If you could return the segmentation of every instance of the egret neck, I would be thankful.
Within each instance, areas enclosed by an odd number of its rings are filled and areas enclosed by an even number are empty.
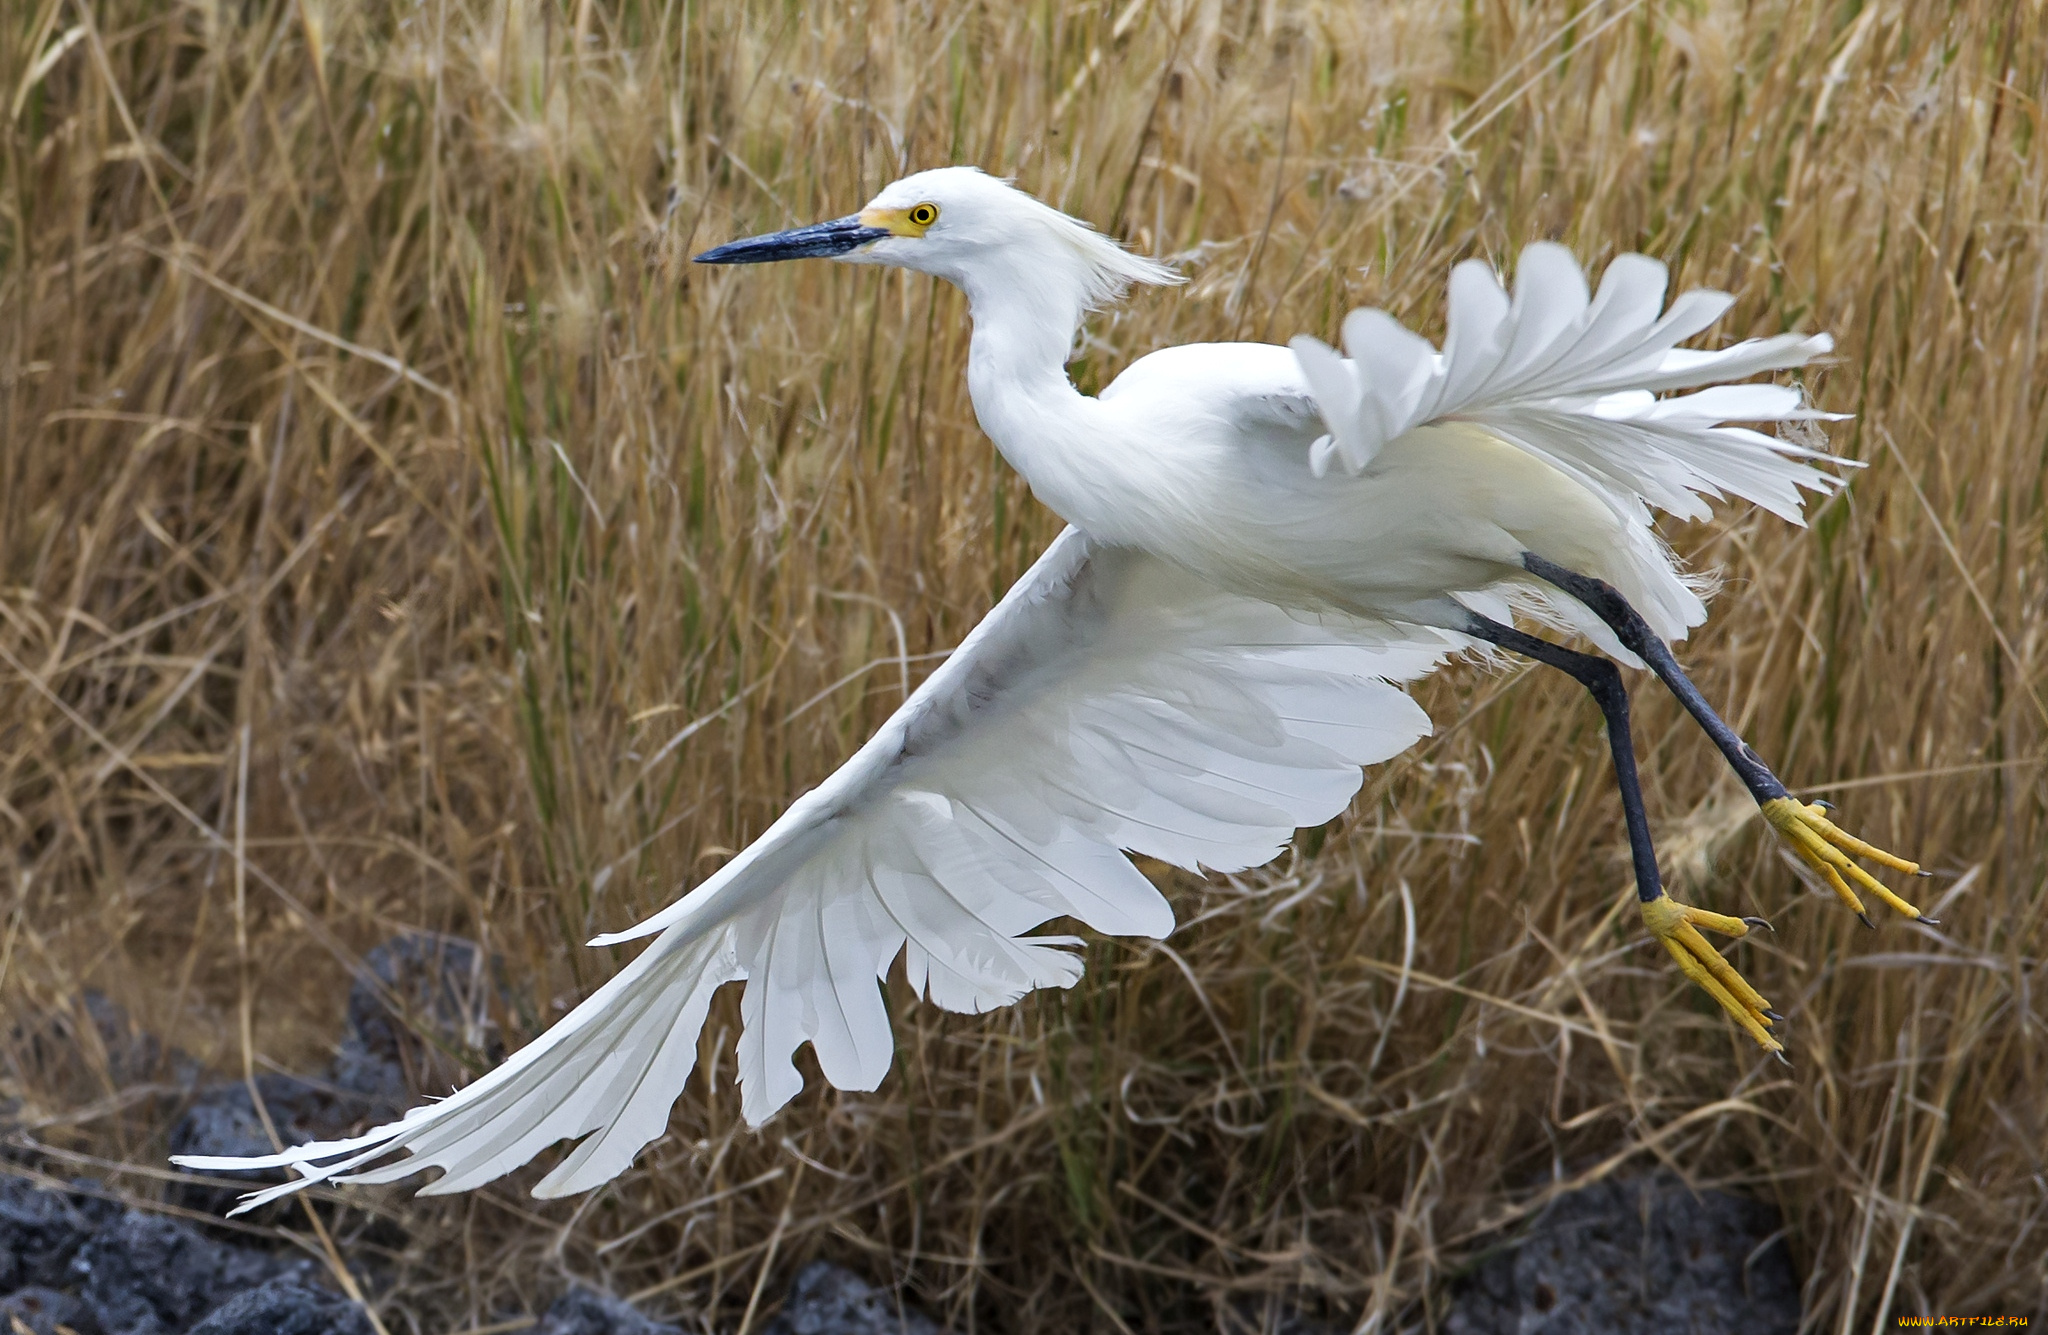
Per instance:
[[[1065,520],[1112,543],[1133,540],[1139,527],[1132,521],[1153,506],[1156,489],[1142,484],[1138,442],[1124,439],[1114,416],[1097,400],[1080,392],[1068,376],[1066,362],[1085,311],[1088,288],[1085,274],[1063,272],[1066,255],[1040,255],[1037,269],[1011,263],[944,274],[966,293],[973,323],[967,381],[978,421],[1008,463],[1027,481],[1036,496]],[[1083,267],[1078,254],[1071,260],[1075,271]]]

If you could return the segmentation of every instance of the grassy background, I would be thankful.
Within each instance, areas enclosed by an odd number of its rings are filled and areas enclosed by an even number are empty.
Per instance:
[[[1639,746],[1666,865],[1679,892],[1778,924],[1736,958],[1792,1018],[1793,1069],[1761,1059],[1640,931],[1597,716],[1568,680],[1455,669],[1422,688],[1438,737],[1373,774],[1350,814],[1259,875],[1173,885],[1183,927],[1168,944],[1095,943],[1083,984],[983,1018],[944,1017],[892,985],[900,1059],[878,1095],[810,1090],[760,1135],[738,1123],[728,993],[669,1135],[604,1192],[540,1206],[512,1180],[446,1203],[355,1192],[335,1229],[394,1280],[379,1308],[390,1330],[461,1330],[538,1308],[574,1273],[709,1331],[758,1325],[793,1267],[824,1254],[891,1281],[965,1331],[1266,1330],[1281,1299],[1378,1331],[1429,1327],[1458,1266],[1562,1183],[1663,1162],[1703,1183],[1737,1183],[1782,1205],[1817,1330],[1878,1330],[1892,1313],[2048,1313],[2048,1001],[2045,984],[2043,318],[2048,21],[2038,0],[1889,5],[1803,0],[1410,3],[558,0],[21,0],[0,19],[0,980],[16,1133],[154,1196],[170,1103],[112,1089],[96,1047],[68,1073],[29,1062],[17,1023],[100,989],[223,1073],[322,1064],[359,953],[408,927],[472,934],[502,957],[514,1046],[620,963],[570,943],[632,921],[695,882],[852,750],[1057,530],[979,435],[964,391],[965,305],[930,279],[816,264],[693,273],[687,254],[736,235],[847,212],[905,169],[976,161],[1191,276],[1094,320],[1073,373],[1086,389],[1163,343],[1318,332],[1370,302],[1438,334],[1448,265],[1555,236],[1593,263],[1634,248],[1741,298],[1717,336],[1828,328],[1841,354],[1814,382],[1839,451],[1868,465],[1805,533],[1745,512],[1670,536],[1728,583],[1686,661],[1791,784],[1839,801],[1852,828],[1931,864],[1940,934],[1882,920],[1875,934],[1796,879],[1714,754],[1660,691],[1639,692]],[[379,1252],[368,1216],[399,1220],[411,1242]]]

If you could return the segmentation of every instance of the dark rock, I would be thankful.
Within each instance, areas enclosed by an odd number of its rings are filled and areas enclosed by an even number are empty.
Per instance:
[[[127,1208],[110,1194],[103,1183],[91,1178],[79,1176],[68,1179],[67,1184],[70,1189],[65,1195],[70,1206],[88,1221],[90,1228],[95,1232],[120,1217]]]
[[[1661,1173],[1623,1181],[1608,1181],[1559,1197],[1517,1238],[1483,1259],[1456,1289],[1444,1330],[1450,1335],[1794,1335],[1801,1319],[1800,1288],[1775,1208],[1753,1199],[1716,1191],[1694,1194],[1672,1175]]]
[[[371,1335],[372,1328],[363,1310],[346,1297],[290,1278],[275,1279],[226,1302],[189,1330],[189,1335]]]
[[[533,1335],[681,1335],[680,1327],[656,1322],[640,1313],[622,1299],[580,1285],[563,1294],[548,1310],[534,1329]]]
[[[16,1029],[14,1047],[36,1079],[64,1084],[70,1096],[81,1098],[160,1080],[189,1087],[201,1078],[201,1064],[178,1048],[165,1049],[156,1037],[137,1026],[125,1009],[97,989],[86,989],[69,1004],[54,1007],[37,1022]]]
[[[1339,1324],[1326,1321],[1302,1312],[1284,1300],[1247,1300],[1232,1305],[1229,1325],[1219,1323],[1218,1330],[1227,1330],[1232,1335],[1348,1335],[1352,1328],[1350,1323]]]
[[[197,1083],[204,1074],[201,1062],[177,1047],[165,1048],[157,1037],[141,1028],[125,1009],[97,990],[87,989],[82,998],[107,1057],[109,1075],[116,1089],[152,1080],[164,1080],[187,1088]]]
[[[503,1045],[493,1042],[487,1004],[492,992],[481,947],[460,937],[409,932],[370,950],[349,996],[347,1028],[325,1082],[269,1072],[254,1080],[279,1138],[287,1145],[344,1137],[400,1116],[421,1091],[450,1088],[462,1074],[450,1052],[478,1053],[484,1066],[503,1058]],[[173,1155],[232,1157],[267,1155],[277,1150],[245,1082],[234,1080],[203,1089],[171,1129],[169,1149]],[[284,1181],[282,1170],[215,1173],[227,1186],[180,1183],[171,1190],[172,1202],[205,1213],[224,1212],[249,1185]]]
[[[101,1335],[101,1329],[89,1308],[77,1297],[43,1287],[29,1287],[0,1300],[0,1331],[7,1331],[14,1335],[23,1327],[32,1335],[57,1335],[60,1326],[76,1335]]]
[[[169,1152],[174,1155],[241,1156],[272,1154],[276,1149],[245,1081],[213,1085],[201,1091],[173,1126],[169,1138]],[[374,1112],[372,1101],[358,1093],[278,1073],[258,1075],[254,1082],[279,1136],[286,1145],[341,1136],[359,1127]],[[226,1182],[245,1185],[216,1188],[190,1183],[175,1184],[169,1194],[174,1204],[212,1214],[229,1208],[245,1186],[284,1180],[282,1171],[216,1174]]]
[[[1283,1311],[1272,1329],[1272,1335],[1346,1335],[1352,1328],[1348,1325],[1338,1325],[1293,1311]]]
[[[459,937],[429,933],[406,933],[369,951],[347,1001],[348,1027],[332,1067],[333,1083],[372,1099],[393,1118],[412,1102],[416,1091],[445,1091],[459,1073],[448,1052],[477,1053],[492,1065],[504,1056],[489,1014],[494,990],[486,957],[477,943]]]
[[[70,1276],[107,1335],[182,1335],[193,1323],[233,1297],[279,1277],[308,1278],[315,1271],[311,1260],[280,1257],[211,1239],[184,1222],[130,1210],[96,1235],[71,1259]]]
[[[66,1282],[70,1261],[106,1219],[107,1206],[60,1191],[43,1189],[17,1176],[0,1176],[0,1294],[32,1286],[57,1287]]]
[[[807,1265],[795,1279],[775,1319],[764,1330],[763,1335],[948,1335],[934,1321],[915,1309],[903,1306],[894,1296],[871,1285],[852,1272],[823,1260]]]
[[[172,1154],[239,1155],[271,1154],[276,1150],[245,1081],[234,1081],[211,1086],[199,1093],[194,1102],[171,1130],[170,1147]],[[279,1073],[264,1073],[254,1082],[275,1129],[287,1145],[307,1139],[341,1134],[365,1113],[368,1101],[354,1093]]]

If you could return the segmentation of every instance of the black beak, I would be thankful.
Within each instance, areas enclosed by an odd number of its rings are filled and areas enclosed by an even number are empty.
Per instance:
[[[706,264],[751,264],[802,258],[840,256],[892,234],[886,229],[867,226],[855,215],[802,227],[735,241],[694,256],[694,262]]]

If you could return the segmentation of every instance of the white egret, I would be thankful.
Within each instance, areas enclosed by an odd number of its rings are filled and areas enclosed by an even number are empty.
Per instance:
[[[1664,308],[1665,267],[1637,254],[1614,259],[1594,295],[1564,248],[1539,243],[1521,253],[1511,297],[1481,261],[1454,269],[1442,353],[1377,310],[1354,311],[1342,328],[1346,357],[1319,343],[1183,345],[1141,357],[1096,398],[1079,393],[1063,369],[1084,314],[1135,284],[1179,281],[1167,270],[978,170],[955,166],[897,180],[855,216],[717,247],[698,261],[734,265],[814,256],[919,270],[960,286],[972,310],[969,386],[979,422],[1009,463],[1070,527],[865,746],[733,859],[663,912],[596,945],[655,938],[645,951],[551,1029],[464,1090],[360,1136],[248,1159],[182,1158],[188,1168],[295,1168],[299,1180],[248,1196],[243,1209],[322,1180],[385,1182],[440,1167],[428,1193],[467,1190],[519,1166],[555,1140],[583,1139],[534,1190],[551,1197],[601,1185],[665,1130],[717,988],[745,979],[738,1064],[745,1118],[758,1126],[802,1088],[792,1053],[809,1041],[826,1080],[844,1090],[876,1089],[894,1054],[880,982],[901,952],[911,987],[947,1010],[981,1012],[1081,975],[1074,937],[1029,934],[1061,915],[1108,934],[1167,935],[1172,909],[1124,853],[1229,872],[1267,862],[1298,827],[1333,819],[1362,785],[1361,767],[1390,758],[1429,732],[1427,716],[1397,687],[1478,641],[1558,667],[1588,686],[1606,717],[1645,925],[1763,1049],[1781,1053],[1777,1012],[1701,937],[1764,924],[1675,903],[1662,890],[1635,770],[1620,663],[1654,671],[1706,730],[1787,844],[1860,914],[1856,884],[1910,918],[1920,914],[1850,859],[1919,870],[1848,835],[1789,792],[1690,684],[1668,650],[1706,611],[1652,525],[1652,509],[1702,519],[1709,498],[1740,497],[1798,524],[1803,494],[1838,488],[1823,452],[1728,424],[1821,418],[1793,387],[1719,383],[1799,366],[1830,350],[1828,336],[1777,335],[1706,352],[1676,348],[1717,320],[1732,298],[1691,290]],[[1605,656],[1578,652],[1513,627],[1516,612],[1588,638]]]

